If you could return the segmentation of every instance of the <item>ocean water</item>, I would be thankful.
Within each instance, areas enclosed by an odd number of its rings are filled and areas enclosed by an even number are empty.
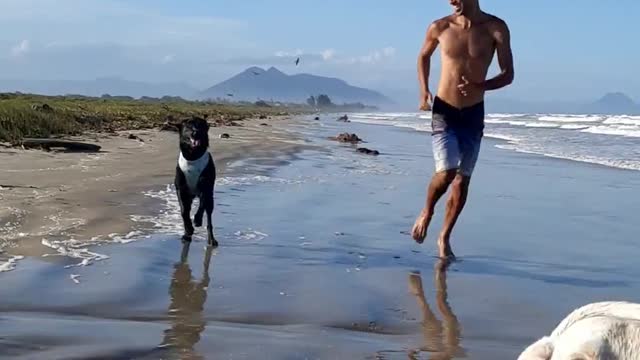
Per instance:
[[[211,279],[200,283],[205,231],[198,229],[188,265],[179,265],[181,222],[173,186],[146,190],[145,195],[156,201],[153,216],[133,216],[141,227],[128,234],[105,234],[97,244],[79,239],[43,239],[60,263],[19,258],[20,254],[7,253],[14,259],[0,276],[7,285],[0,300],[0,349],[28,356],[36,351],[50,351],[42,358],[126,358],[127,351],[154,353],[147,358],[164,357],[166,338],[180,338],[179,350],[194,358],[266,358],[373,359],[429,358],[436,353],[447,358],[512,359],[534,339],[549,332],[568,311],[587,302],[601,300],[640,300],[640,266],[637,262],[638,172],[628,168],[542,156],[529,148],[517,151],[509,146],[527,144],[514,139],[530,130],[575,131],[550,128],[489,124],[470,191],[469,200],[452,236],[453,247],[460,259],[444,275],[435,271],[435,244],[445,201],[440,203],[425,245],[418,245],[407,235],[424,202],[426,186],[434,168],[427,119],[411,114],[351,114],[352,123],[338,123],[333,116],[323,114],[321,122],[308,119],[290,128],[318,147],[284,159],[250,158],[236,165],[245,169],[239,176],[220,178],[216,192],[215,229],[221,246],[215,250],[210,266]],[[356,146],[327,140],[342,132],[355,133],[366,141],[359,145],[380,151],[380,157],[356,153]],[[629,139],[634,137],[577,132],[582,135]],[[424,300],[415,294],[417,279],[422,283]],[[100,336],[95,329],[108,328],[113,337]],[[489,118],[511,122],[509,115],[493,115]],[[436,319],[421,304],[427,302]],[[442,333],[442,324],[452,332]]]
[[[619,116],[550,114],[490,114],[486,116],[485,136],[507,140],[507,143],[497,145],[504,149],[602,165],[631,170],[640,170],[640,116],[617,115]],[[349,115],[352,121],[364,123],[410,128],[420,131],[430,131],[430,113],[358,113]]]

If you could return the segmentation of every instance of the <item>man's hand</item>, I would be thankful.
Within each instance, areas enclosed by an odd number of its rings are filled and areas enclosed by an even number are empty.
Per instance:
[[[431,105],[433,101],[433,97],[430,91],[427,90],[426,92],[421,95],[420,110],[424,111],[428,111],[431,110]]]
[[[461,77],[461,82],[457,87],[463,96],[467,96],[469,92],[479,92],[484,90],[481,84],[473,82],[471,82],[464,76]]]

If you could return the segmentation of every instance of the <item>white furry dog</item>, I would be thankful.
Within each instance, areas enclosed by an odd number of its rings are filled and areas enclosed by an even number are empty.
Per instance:
[[[549,336],[545,336],[525,349],[518,358],[518,360],[630,360],[640,359],[640,304],[625,302],[599,302],[586,305],[575,310],[564,319]]]

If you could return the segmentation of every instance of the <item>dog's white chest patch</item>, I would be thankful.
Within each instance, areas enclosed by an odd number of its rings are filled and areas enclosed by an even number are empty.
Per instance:
[[[185,177],[187,184],[189,188],[192,193],[197,193],[197,185],[201,174],[208,164],[210,157],[210,153],[205,151],[205,154],[198,159],[191,161],[186,160],[181,153],[178,160],[179,168],[183,173]]]

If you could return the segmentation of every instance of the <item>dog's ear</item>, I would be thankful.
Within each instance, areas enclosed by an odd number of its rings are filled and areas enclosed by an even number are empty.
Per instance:
[[[176,126],[177,128],[179,133],[181,133],[183,129],[185,124],[188,120],[189,119],[183,119],[183,120],[177,123]]]
[[[550,338],[544,337],[529,346],[522,352],[518,358],[518,360],[548,360],[552,358],[554,350],[554,345]]]

